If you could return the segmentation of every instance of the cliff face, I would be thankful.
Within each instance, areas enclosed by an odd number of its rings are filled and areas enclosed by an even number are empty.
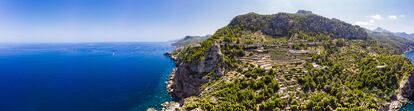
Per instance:
[[[414,73],[410,75],[403,85],[401,91],[402,96],[411,100],[413,100],[414,98]]]
[[[222,61],[222,54],[220,50],[220,46],[218,44],[214,44],[209,50],[207,50],[204,57],[205,59],[198,60],[194,60],[190,62],[186,62],[178,58],[177,63],[177,69],[173,72],[171,80],[170,79],[169,91],[174,98],[179,99],[187,98],[188,97],[198,95],[200,92],[199,87],[204,83],[208,82],[210,78],[205,77],[206,74],[212,72],[217,75],[222,75],[222,69],[218,66]]]

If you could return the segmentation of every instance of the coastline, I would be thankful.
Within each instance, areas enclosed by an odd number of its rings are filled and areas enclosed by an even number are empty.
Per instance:
[[[390,102],[391,103],[390,106],[394,105],[399,108],[397,110],[399,111],[400,110],[407,105],[412,104],[413,104],[412,101],[414,100],[409,100],[411,99],[405,97],[400,93],[405,89],[402,89],[407,83],[408,82],[410,81],[410,77],[407,78],[403,81],[400,82],[400,89],[399,87],[400,91],[399,94],[397,96],[397,100]],[[414,48],[409,48],[409,50],[406,50],[402,55],[408,59],[413,63],[413,59],[407,56],[408,53],[412,52]]]
[[[164,107],[160,110],[163,111],[175,111],[179,110],[180,106],[180,103],[176,101],[175,102],[173,98],[173,101],[169,101],[165,102],[162,104],[160,104]],[[171,93],[175,90],[172,87],[174,83],[173,81],[175,77],[177,69],[178,68],[174,68],[169,75],[167,80],[166,83],[167,86],[166,87],[167,92],[171,95]],[[172,52],[166,52],[165,55],[166,55],[172,59],[175,63],[177,66],[177,57],[172,54]]]
[[[160,111],[177,111],[180,107],[180,106],[179,102],[177,102],[173,100],[171,101],[167,101],[161,104],[162,108],[161,107]],[[167,81],[165,81],[167,93],[171,95],[171,93],[172,93],[174,89],[172,88],[173,82],[174,84],[173,80],[175,77],[176,72],[177,68],[174,68],[170,73],[167,79]],[[174,61],[177,66],[176,61],[177,63],[177,57],[176,57],[170,52],[165,52],[164,55],[167,56]],[[157,111],[157,109],[151,107],[146,110],[148,111]]]
[[[405,50],[403,54],[405,54],[409,52],[413,51],[413,48],[408,48],[410,49],[406,51]]]
[[[173,80],[175,77],[176,72],[177,68],[174,68],[169,75],[167,80],[166,83],[167,87],[166,88],[168,93],[170,94],[172,93],[174,89],[172,88],[173,82]],[[168,56],[168,57],[174,61],[175,61],[176,66],[177,64],[177,57],[175,57],[171,52],[167,52],[163,54],[167,56]]]
[[[169,94],[173,92],[174,89],[172,88],[173,82],[174,77],[175,79],[175,74],[177,69],[175,67],[172,72],[171,72],[167,81],[166,82],[167,87],[166,87]]]

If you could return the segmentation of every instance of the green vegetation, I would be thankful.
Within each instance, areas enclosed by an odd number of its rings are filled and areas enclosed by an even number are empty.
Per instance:
[[[270,15],[260,15],[253,13],[248,13],[250,14],[241,15],[234,18],[228,26],[236,26],[240,27],[245,30],[253,32],[260,31],[267,35],[270,35],[276,37],[284,37],[292,35],[296,33],[303,32],[311,34],[318,34],[323,33],[331,35],[337,37],[341,37],[349,39],[366,39],[368,36],[366,32],[363,28],[346,23],[337,19],[329,19],[315,14],[309,13],[304,14],[302,13],[291,14],[289,13],[281,13]]]
[[[191,110],[197,108],[212,111],[229,111],[262,110],[266,111],[291,110],[313,110],[317,111],[336,110],[340,111],[355,110],[376,110],[395,98],[401,81],[406,79],[414,70],[409,60],[400,55],[394,54],[401,52],[401,48],[409,43],[400,44],[377,38],[355,37],[362,34],[359,28],[334,19],[325,19],[313,14],[290,14],[268,15],[262,16],[252,13],[235,18],[230,25],[219,30],[210,38],[203,42],[198,46],[187,47],[177,52],[178,57],[188,62],[203,60],[206,54],[214,44],[219,45],[223,54],[224,62],[228,65],[222,66],[226,71],[223,75],[211,80],[200,87],[201,94],[196,96],[185,99],[184,110]],[[270,28],[267,24],[275,19],[287,19],[297,20],[299,26],[312,24],[312,28],[305,26],[300,28],[286,29],[290,34],[276,37],[275,32],[269,33],[260,33],[266,28]],[[317,26],[330,23],[334,30],[330,30],[315,31]],[[346,33],[355,35],[345,37]]]
[[[309,73],[298,81],[301,84],[305,92],[307,92],[311,94],[309,99],[314,102],[319,101],[318,99],[312,98],[313,92],[323,92],[324,94],[319,96],[330,101],[334,101],[335,104],[315,104],[309,103],[307,107],[313,109],[317,107],[321,108],[326,107],[330,107],[331,109],[340,108],[342,109],[347,108],[354,110],[376,109],[383,103],[391,100],[392,97],[396,95],[395,91],[399,88],[399,83],[403,78],[408,76],[413,70],[411,63],[405,58],[399,55],[387,55],[379,54],[371,55],[367,53],[360,53],[360,54],[341,51],[353,51],[352,48],[345,48],[345,50],[339,51],[340,54],[328,54],[323,56],[316,57],[320,60],[317,64],[324,64],[325,68],[316,69],[309,64],[307,65],[306,69]],[[347,58],[345,59],[337,59],[339,58]],[[347,53],[344,55],[340,55],[344,53]]]
[[[177,56],[178,56],[182,59],[188,62],[193,61],[203,60],[204,58],[205,52],[212,47],[215,43],[226,42],[234,42],[236,38],[240,37],[242,35],[241,30],[240,28],[234,27],[226,27],[219,29],[214,35],[201,43],[200,46],[186,47],[184,48],[187,48],[179,51],[185,51],[178,53],[177,51],[175,52]],[[242,53],[240,52],[234,52],[237,53]]]
[[[276,75],[276,72],[272,71],[267,72],[263,69],[257,68],[250,68],[247,70],[243,71],[245,78],[237,78],[231,81],[232,82],[223,80],[223,78],[210,83],[207,85],[220,84],[211,88],[211,92],[199,98],[206,101],[199,102],[201,101],[191,102],[184,107],[188,110],[199,107],[203,109],[210,110],[236,110],[234,109],[243,110],[254,110],[260,106],[265,109],[271,109],[275,108],[273,103],[278,103],[277,107],[282,107],[286,105],[286,101],[282,101],[280,97],[276,94],[279,88],[278,82],[274,79]],[[208,98],[215,98],[218,100],[212,101]]]

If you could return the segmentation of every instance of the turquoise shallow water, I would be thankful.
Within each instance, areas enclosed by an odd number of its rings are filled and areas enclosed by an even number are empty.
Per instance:
[[[414,104],[409,104],[405,106],[400,109],[400,111],[414,111]]]
[[[414,111],[414,104],[412,103],[411,103],[407,105],[402,107],[400,111]],[[410,51],[410,52],[405,53],[405,56],[410,59],[413,64],[414,64],[414,51]]]
[[[0,111],[141,111],[145,110],[149,107],[160,107],[161,103],[172,99],[167,93],[165,87],[165,81],[171,71],[175,66],[173,61],[162,54],[173,49],[169,44],[163,43],[81,43],[79,44],[0,44]]]

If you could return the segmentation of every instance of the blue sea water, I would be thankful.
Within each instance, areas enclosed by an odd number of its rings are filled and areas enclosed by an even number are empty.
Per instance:
[[[149,107],[160,107],[161,103],[172,100],[172,98],[167,94],[164,83],[170,73],[175,66],[173,61],[162,54],[173,49],[168,43],[63,43],[61,44],[0,44],[0,111],[141,111],[145,110]]]
[[[403,106],[400,111],[414,111],[414,104],[412,103],[409,104],[404,106]],[[410,59],[413,64],[414,64],[414,51],[410,51],[410,52],[405,53],[405,56]]]

